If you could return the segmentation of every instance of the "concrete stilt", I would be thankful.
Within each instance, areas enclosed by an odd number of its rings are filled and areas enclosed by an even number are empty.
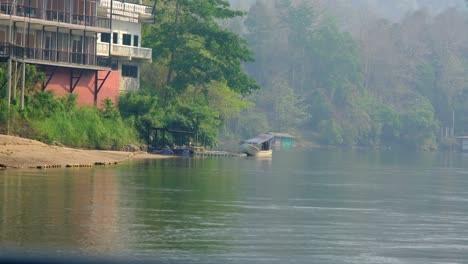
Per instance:
[[[26,72],[25,74],[26,68],[26,64],[23,60],[22,65],[22,78],[21,95],[21,110],[24,110],[24,105],[25,89],[25,80]]]
[[[8,60],[8,76],[7,95],[8,109],[10,109],[11,101],[11,92],[12,84],[11,80],[12,68],[12,61],[10,57]]]

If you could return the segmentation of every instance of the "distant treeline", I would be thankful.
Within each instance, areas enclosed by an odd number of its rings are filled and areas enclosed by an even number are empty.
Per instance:
[[[408,14],[398,23],[370,16],[349,14],[348,20],[340,18],[341,22],[359,18],[359,23],[339,24],[332,14],[316,1],[258,0],[244,20],[234,21],[228,26],[243,33],[254,53],[255,62],[247,65],[246,70],[263,88],[251,98],[256,104],[256,109],[241,117],[266,126],[260,130],[270,129],[282,131],[295,130],[301,132],[304,137],[318,140],[321,144],[372,146],[402,146],[418,149],[431,149],[447,143],[441,136],[441,127],[450,134],[454,125],[456,135],[465,135],[468,131],[468,81],[468,12],[450,9],[434,17],[423,10]]]

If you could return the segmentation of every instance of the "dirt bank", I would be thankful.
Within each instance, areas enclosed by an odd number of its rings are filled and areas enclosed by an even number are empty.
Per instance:
[[[166,158],[164,156],[140,153],[135,153],[116,151],[110,151],[88,150],[75,149],[57,146],[51,146],[37,141],[5,135],[0,135],[0,168],[29,168],[41,166],[59,166],[64,167],[74,165],[94,165],[95,163],[112,164],[124,161],[131,158]]]

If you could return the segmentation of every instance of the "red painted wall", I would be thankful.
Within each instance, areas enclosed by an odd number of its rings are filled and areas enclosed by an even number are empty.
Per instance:
[[[78,83],[73,93],[78,95],[77,101],[78,105],[94,105],[95,75],[94,71],[85,71]],[[56,72],[45,90],[50,90],[54,91],[56,95],[60,97],[70,93],[70,87],[71,71],[67,68],[59,68]],[[119,93],[120,76],[118,71],[112,71],[103,86],[98,95],[98,106],[101,105],[102,100],[109,98],[115,102],[116,104]],[[98,73],[99,79],[104,79],[108,71],[101,71]],[[73,75],[75,77],[79,77],[79,70],[75,69]],[[41,69],[49,74],[50,69]],[[98,84],[103,83],[100,80]],[[73,81],[76,82],[76,78]]]

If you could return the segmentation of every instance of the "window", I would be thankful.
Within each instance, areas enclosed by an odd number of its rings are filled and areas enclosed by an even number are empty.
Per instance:
[[[131,35],[129,34],[123,34],[123,45],[131,46]]]
[[[119,66],[118,68],[118,62],[114,61],[112,61],[111,65],[111,69],[115,71],[118,70]]]
[[[134,35],[134,39],[133,46],[138,47],[139,45],[139,36],[138,35]]]
[[[101,33],[101,42],[110,43],[110,33]]]
[[[115,32],[113,34],[113,44],[118,44],[118,34],[119,33]]]
[[[133,65],[124,65],[123,63],[122,68],[122,76],[125,77],[138,78],[138,67]]]

